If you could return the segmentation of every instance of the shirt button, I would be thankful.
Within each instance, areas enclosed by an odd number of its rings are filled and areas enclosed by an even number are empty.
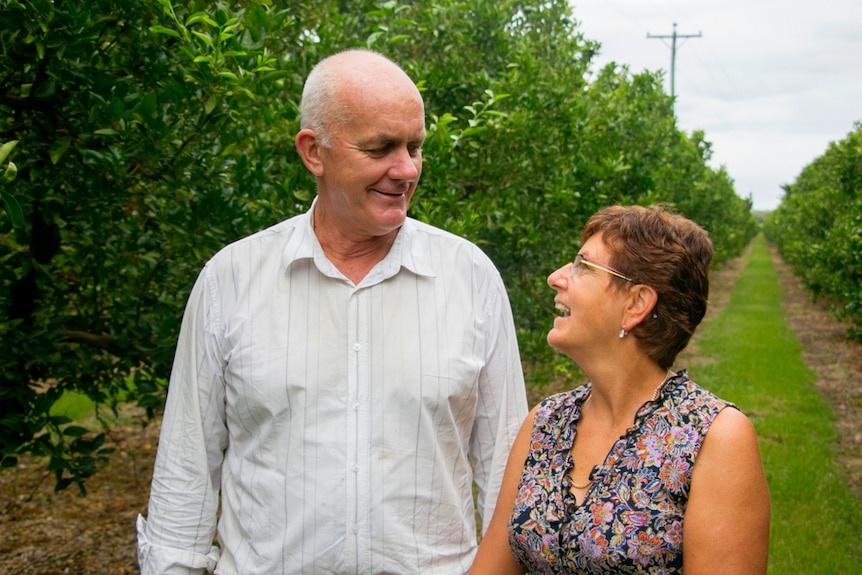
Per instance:
[[[358,463],[354,462],[352,466],[352,470],[355,472],[357,472],[359,471],[359,467]]]
[[[354,411],[358,411],[360,407],[360,406],[359,402],[355,402],[352,406]]]
[[[353,347],[355,351],[359,351],[361,348],[361,344],[357,343],[354,343]]]

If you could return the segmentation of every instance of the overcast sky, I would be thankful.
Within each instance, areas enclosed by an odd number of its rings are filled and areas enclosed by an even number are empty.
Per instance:
[[[678,127],[683,131],[703,130],[713,149],[712,165],[725,166],[740,196],[753,198],[754,210],[776,209],[783,196],[782,184],[792,183],[805,166],[824,153],[830,142],[842,141],[862,117],[862,0],[570,0],[584,36],[602,44],[595,70],[610,61],[628,65],[631,71],[664,70],[666,90],[670,94],[671,39],[648,39],[647,34],[670,36],[677,23],[675,86]],[[678,36],[698,34],[702,37],[683,39]]]

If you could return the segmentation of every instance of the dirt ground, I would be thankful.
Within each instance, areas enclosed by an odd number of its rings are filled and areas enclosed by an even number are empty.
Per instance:
[[[116,450],[108,466],[87,483],[89,494],[82,498],[74,487],[59,493],[53,492],[53,477],[45,471],[41,461],[23,459],[17,468],[0,473],[0,573],[44,575],[121,575],[138,573],[135,555],[135,517],[145,511],[159,422],[144,426],[139,414],[126,413],[122,424],[112,430],[108,441]],[[823,305],[812,302],[785,264],[774,254],[774,262],[786,297],[784,305],[788,322],[803,345],[805,361],[818,375],[815,386],[833,406],[841,436],[835,455],[846,467],[851,488],[862,498],[862,346],[844,341],[846,326],[837,322]],[[711,306],[706,322],[725,306],[744,261],[739,258],[711,277]],[[677,365],[689,365],[698,358],[696,338]]]
[[[846,468],[850,489],[862,500],[862,345],[846,341],[845,336],[850,325],[835,320],[833,315],[823,303],[813,304],[809,293],[803,291],[799,280],[793,276],[790,269],[773,250],[773,260],[786,296],[783,304],[788,324],[795,333],[803,347],[803,356],[806,363],[817,375],[815,386],[832,406],[840,436],[835,452],[837,458]]]

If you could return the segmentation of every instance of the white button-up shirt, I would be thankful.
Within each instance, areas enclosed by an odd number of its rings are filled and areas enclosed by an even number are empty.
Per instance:
[[[472,486],[475,478],[484,525],[490,520],[509,450],[528,408],[511,310],[499,272],[476,246],[459,237],[408,218],[388,254],[357,286],[343,276],[325,256],[313,230],[310,211],[226,247],[204,267],[191,293],[181,329],[156,458],[147,519],[138,517],[138,553],[143,574],[214,572],[221,575],[332,574],[462,574],[469,569],[477,544]]]

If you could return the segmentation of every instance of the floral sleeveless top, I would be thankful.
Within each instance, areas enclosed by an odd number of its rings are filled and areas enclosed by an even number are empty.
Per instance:
[[[684,369],[663,384],[657,402],[646,402],[638,411],[633,425],[612,447],[603,465],[596,466],[591,473],[592,482],[581,505],[570,492],[571,482],[568,473],[572,467],[571,449],[575,439],[582,406],[591,389],[590,385],[546,398],[535,414],[530,452],[526,460],[509,525],[509,543],[516,561],[531,574],[571,574],[682,573],[682,526],[694,462],[711,423],[724,407],[733,406],[691,381]]]

